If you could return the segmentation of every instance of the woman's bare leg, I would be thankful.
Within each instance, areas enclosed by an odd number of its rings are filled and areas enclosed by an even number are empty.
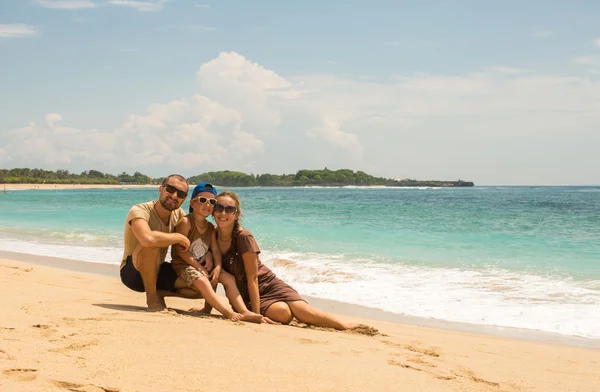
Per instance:
[[[258,323],[263,323],[263,316],[259,314],[252,312],[247,308],[239,291],[236,284],[235,278],[230,274],[224,271],[222,271],[219,277],[219,282],[223,285],[227,297],[234,309],[243,315],[243,321]]]
[[[339,330],[345,330],[356,326],[353,324],[348,324],[344,323],[332,315],[313,307],[302,301],[294,301],[292,302],[287,302],[293,316],[301,322],[311,325],[333,328]]]
[[[280,323],[285,324],[289,324],[293,320],[294,316],[288,304],[284,302],[277,302],[268,307],[265,313],[265,316],[274,321]]]
[[[207,302],[209,301],[205,301],[204,307],[199,311],[202,313],[210,314],[212,310],[213,307]],[[210,266],[209,270],[212,270],[213,263],[212,258],[212,254],[213,253],[209,252],[205,255],[205,262]],[[217,289],[218,282],[213,283],[211,280],[210,282],[214,292],[216,293]]]

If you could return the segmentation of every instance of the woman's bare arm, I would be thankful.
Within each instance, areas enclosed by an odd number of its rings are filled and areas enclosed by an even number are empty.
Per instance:
[[[212,254],[213,262],[213,268],[210,275],[211,283],[215,288],[219,280],[220,273],[222,268],[222,256],[221,251],[218,245],[216,235],[216,230],[213,230],[211,242],[210,250]]]
[[[260,296],[258,284],[258,253],[249,251],[241,255],[243,260],[247,279],[248,291],[250,299],[252,312],[260,314]]]

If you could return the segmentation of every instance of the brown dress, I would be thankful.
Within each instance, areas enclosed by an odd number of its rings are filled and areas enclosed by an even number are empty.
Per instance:
[[[243,228],[238,234],[236,250],[229,248],[222,257],[222,268],[235,277],[237,286],[248,309],[251,309],[251,306],[244,263],[241,255],[247,252],[254,252],[258,254],[261,252],[257,243],[251,232]],[[306,301],[301,297],[297,291],[276,276],[276,274],[265,265],[258,258],[258,284],[260,299],[260,312],[263,316],[267,310],[273,303],[278,302]]]

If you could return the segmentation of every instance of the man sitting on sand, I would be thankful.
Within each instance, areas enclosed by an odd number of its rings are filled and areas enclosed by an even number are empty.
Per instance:
[[[189,290],[183,280],[177,276],[170,263],[165,261],[169,245],[177,244],[183,249],[187,249],[190,245],[188,238],[181,234],[172,231],[177,223],[186,214],[181,207],[188,194],[188,181],[182,176],[175,173],[165,178],[159,189],[159,199],[134,205],[130,210],[126,218],[124,234],[124,252],[120,267],[120,274],[122,283],[132,290],[146,293],[148,311],[166,311],[165,296],[200,297],[196,294],[185,293]]]

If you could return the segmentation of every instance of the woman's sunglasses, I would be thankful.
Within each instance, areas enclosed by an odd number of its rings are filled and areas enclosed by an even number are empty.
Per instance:
[[[211,206],[215,206],[217,200],[213,198],[212,198],[201,197],[193,199],[195,200],[201,204],[206,204],[207,202],[210,203]]]
[[[225,206],[221,204],[218,203],[214,205],[214,213],[218,213],[225,212],[226,214],[233,215],[237,213],[237,207],[235,206]]]
[[[163,185],[165,190],[170,194],[177,193],[177,197],[181,199],[185,199],[187,197],[188,193],[173,186],[169,184],[164,184],[166,185]]]

